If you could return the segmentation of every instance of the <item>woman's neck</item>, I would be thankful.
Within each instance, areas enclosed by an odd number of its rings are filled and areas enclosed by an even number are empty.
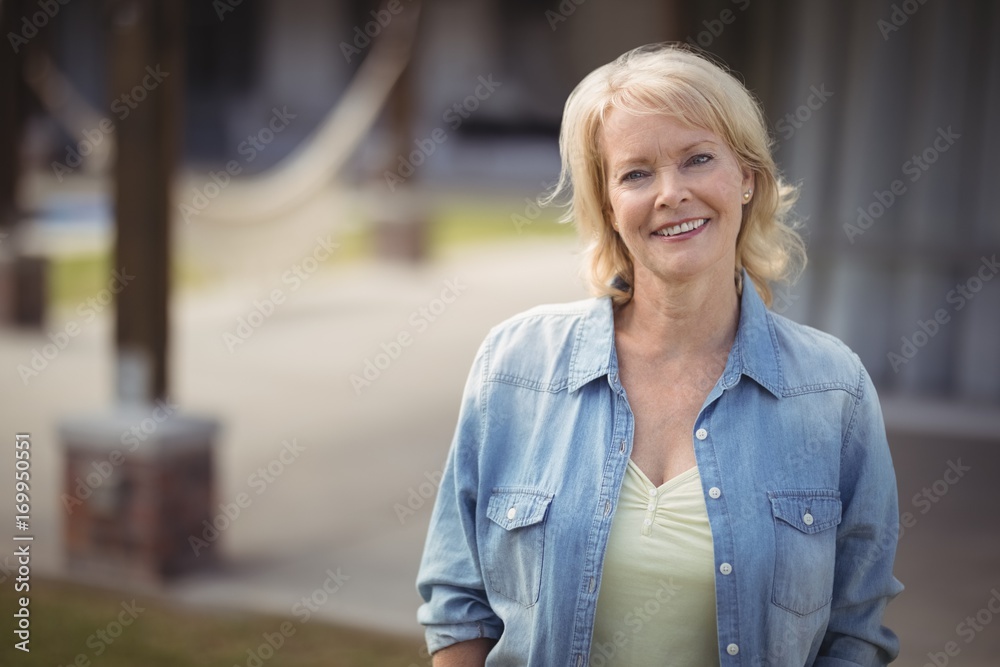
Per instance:
[[[648,361],[666,362],[688,358],[697,358],[727,353],[732,345],[738,324],[740,308],[733,272],[729,271],[722,275],[718,272],[699,275],[687,281],[666,282],[658,278],[637,274],[631,301],[617,310],[615,318],[616,333],[625,339],[632,350]]]

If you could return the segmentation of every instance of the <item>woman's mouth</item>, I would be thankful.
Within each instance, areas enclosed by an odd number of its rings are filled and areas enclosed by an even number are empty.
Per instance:
[[[709,218],[700,218],[686,221],[682,223],[668,226],[661,229],[653,233],[653,235],[668,238],[675,239],[686,238],[694,235],[700,231],[710,220]]]

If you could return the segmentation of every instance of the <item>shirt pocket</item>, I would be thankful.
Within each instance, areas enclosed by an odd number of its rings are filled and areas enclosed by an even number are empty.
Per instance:
[[[832,600],[836,550],[836,527],[841,521],[841,503],[839,491],[824,489],[769,492],[775,532],[775,564],[772,602],[779,607],[801,616],[813,613],[829,604]]]
[[[492,591],[528,607],[535,604],[539,597],[545,542],[545,522],[547,510],[554,495],[537,490],[522,488],[495,488],[492,493],[487,508],[488,523],[482,548],[485,576]]]

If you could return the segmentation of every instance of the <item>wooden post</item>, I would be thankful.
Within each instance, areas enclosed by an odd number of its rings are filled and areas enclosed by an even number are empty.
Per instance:
[[[15,218],[15,199],[18,164],[19,160],[18,139],[21,120],[21,60],[10,44],[4,44],[0,51],[0,90],[4,90],[4,99],[0,106],[0,243],[8,242]],[[16,32],[17,13],[21,3],[17,2],[1,2],[0,7],[0,36],[5,36],[9,33]]]
[[[168,344],[168,296],[170,256],[169,212],[172,178],[180,144],[179,117],[182,88],[182,3],[166,0],[116,0],[111,13],[111,94],[128,106],[129,115],[116,121],[117,151],[115,174],[116,232],[114,269],[120,272],[124,286],[117,295],[116,341],[118,353],[118,397],[123,403],[149,402],[166,396],[168,383],[166,359]]]
[[[38,11],[37,6],[29,4],[26,0],[6,0],[0,3],[0,35],[5,40],[0,50],[0,90],[4,91],[0,105],[0,321],[27,327],[41,328],[45,318],[47,261],[43,256],[24,254],[19,231],[22,215],[17,203],[18,183],[23,167],[20,154],[28,95],[23,75],[24,65],[30,53],[42,50],[45,43],[43,37],[34,33],[26,34],[25,22],[27,17]]]
[[[77,577],[98,581],[159,583],[168,576],[211,562],[222,521],[213,515],[214,495],[213,441],[219,425],[213,420],[181,415],[167,397],[168,378],[166,371],[170,243],[169,229],[171,180],[178,155],[182,57],[181,1],[169,0],[113,0],[111,6],[111,93],[118,102],[116,180],[116,230],[114,276],[117,302],[118,400],[110,413],[64,419],[59,428],[65,454],[63,506],[66,510],[65,539],[68,569]]]
[[[424,261],[428,252],[429,223],[425,211],[414,194],[414,179],[396,185],[392,193],[387,192],[374,222],[375,253],[382,258],[412,262]],[[419,93],[415,85],[412,66],[409,62],[394,86],[387,102],[388,130],[391,153],[386,157],[384,166],[375,180],[375,187],[381,190],[386,188],[383,172],[395,172],[399,169],[398,156],[407,156],[414,148],[414,111]],[[415,31],[421,9],[420,3],[414,2],[407,7],[378,39],[402,41],[408,38],[407,32]],[[385,9],[385,2],[374,2],[376,9]]]

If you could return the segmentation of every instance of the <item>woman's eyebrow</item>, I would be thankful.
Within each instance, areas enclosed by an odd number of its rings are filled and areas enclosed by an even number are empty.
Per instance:
[[[680,153],[686,153],[702,144],[710,144],[714,146],[718,145],[716,141],[709,137],[705,137],[694,141],[686,145],[679,150]]]
[[[613,170],[617,170],[629,165],[638,164],[649,162],[649,158],[644,154],[628,154],[616,160],[611,165]],[[677,153],[681,154],[686,153],[703,144],[708,144],[712,146],[718,146],[717,142],[710,138],[706,137],[693,141],[678,149]]]

